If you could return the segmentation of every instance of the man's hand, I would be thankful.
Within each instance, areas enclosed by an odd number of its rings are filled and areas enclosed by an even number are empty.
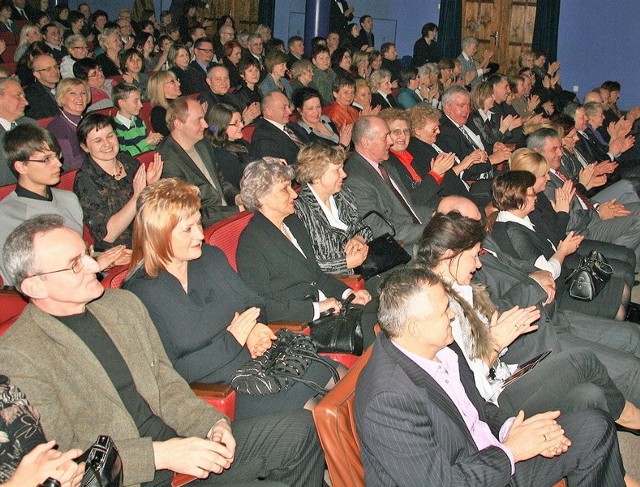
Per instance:
[[[602,220],[607,220],[615,218],[629,215],[631,212],[624,207],[624,206],[620,204],[616,204],[616,199],[609,200],[611,201],[603,203],[598,207],[597,212]]]
[[[555,297],[556,287],[556,283],[549,271],[539,270],[533,272],[529,274],[529,278],[530,278],[537,282],[541,287],[547,294],[547,299],[542,305],[547,305],[553,301]]]
[[[599,175],[603,175],[610,174],[614,172],[618,166],[618,163],[613,161],[602,161],[591,164],[595,166],[594,174]]]
[[[582,168],[579,172],[579,182],[588,190],[589,190],[595,187],[599,187],[607,183],[607,179],[605,175],[599,175],[595,174],[596,168],[596,164],[590,164],[586,167]]]
[[[146,142],[151,145],[154,146],[158,145],[162,140],[163,138],[162,134],[155,132],[150,132],[146,138],[145,139]]]
[[[512,453],[516,462],[527,460],[540,454],[548,458],[559,455],[567,451],[572,442],[564,434],[562,427],[555,421],[560,415],[560,411],[552,411],[535,415],[525,420],[523,411],[520,411],[511,426],[503,443]]]
[[[355,297],[352,302],[354,304],[361,305],[365,305],[371,300],[371,296],[367,290],[363,289],[362,290],[354,291]]]
[[[231,433],[230,427],[225,420],[220,420],[211,430],[207,439],[190,437],[186,438],[175,438],[161,442],[153,442],[153,450],[156,470],[165,469],[194,476],[198,478],[206,478],[211,472],[219,474],[230,467],[234,459],[235,447],[235,440]]]

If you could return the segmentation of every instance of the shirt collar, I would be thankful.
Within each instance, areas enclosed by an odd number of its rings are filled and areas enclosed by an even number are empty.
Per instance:
[[[535,232],[534,226],[530,220],[528,216],[526,216],[523,218],[518,217],[512,213],[507,211],[499,211],[497,217],[496,222],[512,222],[517,223],[526,227]]]
[[[134,121],[135,117],[136,116],[132,116],[131,119],[128,119],[122,115],[121,115],[119,111],[114,118],[128,129],[130,128]]]

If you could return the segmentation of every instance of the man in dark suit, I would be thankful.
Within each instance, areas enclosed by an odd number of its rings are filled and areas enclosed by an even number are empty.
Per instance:
[[[361,48],[361,46],[366,46],[372,50],[375,46],[375,42],[374,35],[372,31],[374,23],[372,17],[369,15],[362,15],[359,20],[361,28],[360,32],[358,36],[358,48]]]
[[[264,64],[264,42],[259,34],[254,33],[249,36],[247,41],[247,45],[248,49],[243,52],[243,56],[247,59],[255,59],[259,63],[260,69],[260,75],[259,82],[261,82],[265,79],[268,74]]]
[[[330,5],[329,30],[339,33],[341,37],[345,37],[347,33],[347,24],[354,18],[353,11],[354,11],[353,7],[349,6],[345,0],[331,0]]]
[[[194,44],[194,60],[190,62],[186,70],[185,79],[186,82],[181,86],[182,95],[186,95],[206,91],[208,88],[206,81],[207,74],[209,70],[213,65],[212,61],[214,53],[213,44],[206,37],[197,40]]]
[[[294,63],[305,58],[304,53],[304,41],[302,37],[296,35],[288,38],[288,53],[287,68],[290,70]]]
[[[356,152],[345,162],[345,171],[347,175],[344,185],[354,193],[360,217],[372,210],[379,212],[389,223],[374,215],[367,218],[366,222],[376,237],[390,232],[389,224],[393,226],[397,239],[407,246],[407,250],[418,241],[431,214],[428,208],[414,204],[394,167],[384,164],[389,158],[389,149],[392,143],[387,123],[379,117],[373,116],[359,117],[354,127],[352,137]]]
[[[0,149],[1,149],[4,142],[5,134],[16,126],[27,123],[34,124],[38,123],[31,118],[24,116],[25,108],[28,104],[22,88],[19,83],[10,78],[0,79]],[[0,187],[1,186],[17,183],[16,175],[10,169],[4,154],[4,150],[0,150]]]
[[[551,485],[565,476],[571,485],[624,485],[624,471],[612,421],[599,410],[565,414],[561,417],[558,411],[539,414],[525,420],[522,411],[513,419],[494,405],[483,400],[475,386],[474,378],[459,347],[453,341],[450,323],[454,316],[445,290],[437,276],[425,269],[408,268],[393,272],[381,286],[379,321],[384,333],[377,338],[369,362],[361,374],[356,389],[354,412],[365,472],[367,486],[400,485],[494,486],[519,485]]]
[[[496,74],[492,74],[487,78],[487,82],[492,85],[494,98],[494,104],[490,111],[491,115],[490,122],[494,128],[499,130],[504,119],[508,125],[507,129],[503,134],[499,141],[506,143],[515,144],[516,148],[522,148],[526,146],[526,142],[522,126],[522,121],[513,107],[506,102],[508,96],[511,92],[508,80],[506,76]]]
[[[34,58],[32,64],[33,68],[33,72],[36,82],[30,85],[25,88],[25,96],[29,104],[25,111],[26,115],[32,118],[37,119],[52,117],[61,112],[55,99],[55,90],[61,76],[59,66],[55,59],[49,54],[41,54]]]
[[[211,145],[208,141],[204,141],[204,130],[208,128],[204,118],[204,112],[200,104],[195,100],[185,97],[180,97],[174,101],[167,111],[167,117],[170,134],[161,144],[158,149],[164,162],[162,178],[175,177],[195,185],[200,189],[202,219],[204,226],[208,226],[238,212],[236,204],[237,189],[225,180],[214,158]]]
[[[289,122],[291,111],[287,97],[278,91],[273,91],[264,96],[261,104],[263,117],[256,122],[252,142],[256,155],[274,157],[283,159],[290,165],[295,165],[300,147],[310,141],[308,134],[296,124]]]
[[[12,9],[11,20],[15,20],[30,21],[29,13],[26,6],[26,0],[13,0]]]

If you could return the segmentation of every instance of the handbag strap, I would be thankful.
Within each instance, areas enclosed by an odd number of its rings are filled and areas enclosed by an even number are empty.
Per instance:
[[[361,217],[356,223],[362,223],[362,225],[356,228],[350,232],[350,239],[354,236],[360,231],[368,225],[364,225],[364,220],[373,214],[374,214],[384,221],[390,228],[392,232],[390,236],[395,237],[396,233],[395,229],[391,223],[379,212],[376,210],[370,210]]]

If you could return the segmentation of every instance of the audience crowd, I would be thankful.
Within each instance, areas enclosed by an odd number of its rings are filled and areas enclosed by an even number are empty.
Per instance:
[[[552,485],[564,478],[568,485],[639,486],[625,471],[616,433],[640,435],[640,304],[630,300],[640,260],[640,109],[618,107],[621,85],[609,79],[580,99],[562,88],[558,61],[549,62],[544,51],[522,51],[516,72],[505,73],[473,36],[462,39],[462,52],[455,60],[441,57],[437,24],[425,23],[410,59],[400,59],[394,42],[376,43],[372,15],[355,16],[346,0],[331,0],[328,36],[314,38],[309,53],[299,35],[281,41],[262,23],[254,32],[242,31],[229,14],[217,20],[203,16],[197,2],[175,2],[157,18],[151,3],[137,0],[114,19],[82,2],[76,10],[24,0],[3,1],[0,10],[0,188],[0,277],[7,293],[20,292],[29,304],[0,338],[0,484],[35,487],[52,477],[63,487],[78,487],[85,465],[73,461],[100,435],[111,435],[122,459],[124,485],[167,486],[178,473],[195,477],[196,484],[326,486],[324,455],[310,411],[348,370],[327,357],[309,366],[300,381],[271,395],[237,394],[234,421],[196,397],[190,383],[228,384],[244,363],[264,355],[278,338],[270,322],[310,322],[341,311],[348,301],[360,312],[364,346],[374,348],[356,386],[354,410],[366,485]],[[591,301],[576,298],[570,279],[594,250],[606,257],[612,275]],[[205,241],[206,228],[243,212],[254,213],[239,238],[234,260]],[[411,262],[354,284],[367,261],[374,259],[381,239],[393,238],[411,255]],[[117,270],[125,275],[123,289],[104,289],[99,280]]]

